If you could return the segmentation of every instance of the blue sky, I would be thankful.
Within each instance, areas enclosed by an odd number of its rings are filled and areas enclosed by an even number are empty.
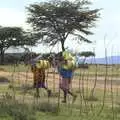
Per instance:
[[[77,43],[73,42],[74,43],[69,42],[69,40],[66,41],[66,46],[69,46],[70,49],[72,49],[77,52],[82,51],[86,51],[88,50],[95,51],[96,55],[96,57],[104,57],[105,55],[105,46],[107,49],[107,54],[108,56],[113,55],[119,55],[120,53],[120,37],[119,33],[120,21],[120,0],[90,0],[93,1],[93,5],[90,7],[95,8],[103,8],[100,13],[101,13],[101,17],[97,23],[96,28],[93,28],[92,30],[95,34],[91,36],[88,36],[89,39],[96,42],[92,43],[94,44],[90,44],[82,43],[78,45]],[[26,29],[28,28],[28,26],[25,22],[27,17],[26,14],[25,6],[30,5],[28,4],[33,3],[39,1],[45,1],[43,0],[1,0],[0,3],[0,17],[1,15],[0,21],[0,25],[5,26],[20,26]],[[40,46],[32,48],[32,50],[38,52],[48,51],[52,48],[48,48],[47,46],[38,45]],[[60,46],[58,45],[52,50],[59,51],[60,51]],[[68,39],[70,39],[69,37]]]

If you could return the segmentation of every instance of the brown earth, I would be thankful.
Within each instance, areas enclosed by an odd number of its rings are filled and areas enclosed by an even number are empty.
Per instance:
[[[106,87],[107,89],[111,89],[111,87],[114,88],[119,88],[120,84],[120,82],[119,78],[115,78],[114,76],[114,78],[108,77],[107,78],[103,77],[99,77],[95,78],[96,77],[91,77],[87,78],[87,76],[84,76],[84,78],[75,77],[75,78],[73,77],[72,83],[72,87],[73,89],[86,88],[86,87],[91,89],[95,86],[94,85],[96,81],[96,88],[104,89]],[[23,84],[32,84],[33,82],[33,77],[31,72],[26,73],[24,72],[16,72],[14,73],[10,72],[0,71],[0,78],[4,77],[5,78],[11,81],[15,81],[16,83]],[[47,76],[46,79],[47,85],[51,88],[57,89],[59,84],[59,75],[57,74],[50,74],[52,73],[48,74],[48,78]],[[111,82],[112,79],[112,84]]]

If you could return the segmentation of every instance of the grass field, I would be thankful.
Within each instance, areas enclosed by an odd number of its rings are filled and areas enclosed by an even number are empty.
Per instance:
[[[67,99],[68,100],[67,104],[60,103],[63,97],[62,91],[59,92],[58,86],[59,82],[58,80],[59,78],[58,74],[53,74],[52,70],[50,69],[48,73],[47,81],[48,85],[49,88],[52,89],[52,96],[48,99],[46,92],[47,91],[41,90],[40,98],[35,98],[35,90],[31,88],[32,82],[33,80],[31,71],[29,66],[20,65],[16,66],[11,65],[7,66],[8,65],[4,66],[0,66],[0,120],[48,120],[46,119],[53,120],[120,120],[120,102],[119,73],[119,67],[117,66],[107,66],[107,72],[106,70],[106,66],[99,65],[97,66],[90,66],[89,69],[79,69],[75,71],[75,74],[73,80],[72,88],[71,88],[77,95],[78,96],[75,102],[76,103],[72,103],[72,99],[69,95]],[[4,82],[3,80],[4,77]]]

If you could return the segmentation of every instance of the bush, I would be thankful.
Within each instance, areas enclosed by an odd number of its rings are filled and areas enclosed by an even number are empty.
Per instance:
[[[20,103],[19,99],[18,101],[16,100],[15,99],[13,96],[8,93],[7,93],[5,94],[4,94],[0,100],[0,119],[2,115],[3,116],[9,116],[13,119],[11,120],[36,120],[36,113],[39,112],[52,113],[56,113],[54,114],[58,113],[58,105],[56,104],[52,104],[48,102],[39,103],[31,104]]]
[[[26,104],[22,104],[15,100],[11,98],[10,100],[10,97],[7,96],[9,95],[5,96],[0,100],[0,116],[5,116],[7,115],[13,118],[12,120],[36,120],[35,113],[35,112],[30,106]]]
[[[58,108],[57,104],[52,104],[48,102],[43,102],[45,103],[41,103],[38,105],[39,104],[35,105],[35,108],[37,111],[44,112],[57,113],[58,113]]]

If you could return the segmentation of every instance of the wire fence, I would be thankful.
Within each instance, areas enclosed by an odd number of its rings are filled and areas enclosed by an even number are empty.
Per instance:
[[[72,97],[68,95],[67,98],[67,103],[62,103],[61,101],[63,98],[63,93],[59,87],[60,77],[56,70],[54,68],[50,68],[45,71],[46,86],[53,91],[50,97],[48,97],[46,91],[42,89],[40,89],[40,97],[36,97],[35,95],[36,91],[33,87],[33,73],[32,73],[29,65],[16,64],[14,65],[9,66],[10,70],[10,72],[6,71],[0,71],[0,77],[2,81],[3,77],[8,79],[9,83],[5,83],[7,84],[1,82],[0,87],[1,85],[1,100],[6,94],[8,95],[15,100],[19,101],[21,103],[34,105],[38,105],[43,109],[50,109],[50,105],[52,106],[56,106],[56,110],[60,112],[62,114],[79,116],[83,118],[86,117],[90,120],[96,120],[100,119],[102,120],[101,116],[105,109],[108,109],[112,115],[112,119],[114,120],[118,119],[117,116],[117,112],[115,112],[116,107],[119,107],[120,103],[119,102],[120,97],[119,93],[120,89],[120,83],[119,79],[120,77],[119,70],[120,72],[119,65],[107,65],[109,64],[101,65],[97,64],[93,65],[88,65],[88,69],[82,68],[78,68],[80,69],[75,70],[70,90],[71,89],[77,96],[77,100],[73,103],[72,101]]]

